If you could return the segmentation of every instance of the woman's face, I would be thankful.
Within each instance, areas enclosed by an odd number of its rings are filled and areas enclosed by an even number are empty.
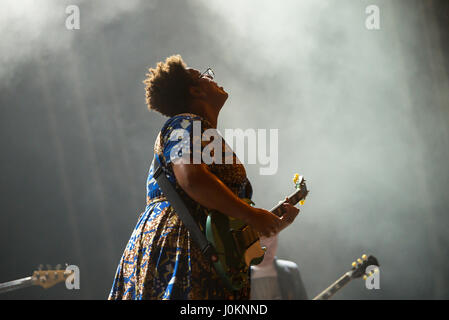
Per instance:
[[[194,78],[198,79],[197,84],[195,87],[194,94],[201,98],[206,100],[210,104],[217,107],[221,108],[224,104],[228,97],[228,93],[223,89],[223,87],[218,85],[210,76],[206,74],[202,75],[200,71],[190,68],[188,70]]]

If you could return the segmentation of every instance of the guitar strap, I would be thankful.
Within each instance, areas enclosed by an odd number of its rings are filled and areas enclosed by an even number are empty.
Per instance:
[[[174,209],[194,240],[201,250],[202,253],[212,262],[216,262],[218,258],[214,248],[207,239],[192,216],[190,211],[177,191],[170,181],[168,179],[166,175],[167,170],[162,164],[157,153],[155,153],[153,161],[154,165],[154,176],[161,190]]]

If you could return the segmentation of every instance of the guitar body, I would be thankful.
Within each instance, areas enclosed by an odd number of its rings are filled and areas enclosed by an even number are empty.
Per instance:
[[[215,269],[222,279],[227,288],[232,291],[239,290],[246,285],[249,280],[248,271],[251,265],[256,265],[262,262],[265,254],[265,248],[261,246],[258,233],[250,226],[238,219],[233,218],[216,211],[210,211],[207,218],[206,225],[206,238],[214,247],[218,257],[217,261],[214,264]],[[289,202],[293,205],[304,200],[308,193],[304,179],[298,175],[295,175],[294,181],[296,185],[296,191],[289,196]],[[282,202],[269,211],[279,216],[283,214]],[[249,204],[253,204],[250,199],[242,199]]]
[[[230,290],[238,290],[245,286],[248,279],[248,270],[251,265],[256,265],[262,262],[265,251],[261,246],[257,232],[252,228],[240,220],[231,218],[219,212],[213,211],[208,214],[206,225],[206,237],[210,243],[214,246],[218,256],[218,260],[214,263],[214,267]]]

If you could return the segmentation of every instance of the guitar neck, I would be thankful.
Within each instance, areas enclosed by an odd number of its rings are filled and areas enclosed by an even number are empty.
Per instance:
[[[292,205],[294,206],[295,205],[303,198],[303,194],[302,190],[297,190],[291,194],[288,198],[289,200],[288,202]],[[279,217],[283,215],[285,212],[285,211],[282,205],[284,203],[279,203],[279,204],[272,208],[270,211]]]
[[[28,277],[16,280],[3,283],[0,284],[0,293],[2,293],[22,288],[28,287],[34,285],[34,281],[32,277]]]
[[[327,300],[329,299],[338,291],[344,286],[352,280],[352,276],[351,278],[352,273],[353,272],[349,271],[341,277],[326,289],[314,298],[312,299],[315,300]]]

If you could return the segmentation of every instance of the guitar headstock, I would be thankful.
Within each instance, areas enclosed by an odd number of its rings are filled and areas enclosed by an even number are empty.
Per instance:
[[[305,199],[308,195],[309,191],[306,186],[304,177],[299,175],[300,174],[295,174],[293,180],[294,181],[296,190],[292,194],[288,196],[288,202],[293,206],[299,203],[302,205],[305,203]],[[270,211],[280,217],[285,211],[282,206],[284,202],[285,201],[280,201],[278,205],[271,209]]]
[[[72,273],[72,271],[68,270],[61,269],[61,265],[57,265],[53,270],[51,266],[47,265],[47,269],[44,269],[40,266],[38,270],[34,271],[32,276],[33,284],[38,285],[46,289],[66,280]]]
[[[368,256],[364,254],[361,258],[358,259],[352,263],[352,269],[345,274],[341,277],[333,284],[315,297],[313,300],[328,300],[339,290],[350,281],[353,279],[363,277],[365,281],[368,277],[375,273],[379,271],[379,264],[377,259],[373,255]],[[375,268],[370,268],[371,272],[367,273],[367,268],[375,266]]]
[[[359,278],[363,276],[364,279],[376,272],[380,269],[377,268],[372,271],[368,274],[369,273],[366,273],[368,267],[370,266],[374,266],[379,267],[378,259],[371,255],[368,256],[364,254],[361,258],[359,258],[355,261],[352,264],[352,272],[351,277],[354,278]]]
[[[304,177],[296,173],[293,178],[293,182],[297,191],[299,198],[299,204],[302,205],[305,203],[305,199],[309,192],[305,183],[306,179],[305,181]]]

